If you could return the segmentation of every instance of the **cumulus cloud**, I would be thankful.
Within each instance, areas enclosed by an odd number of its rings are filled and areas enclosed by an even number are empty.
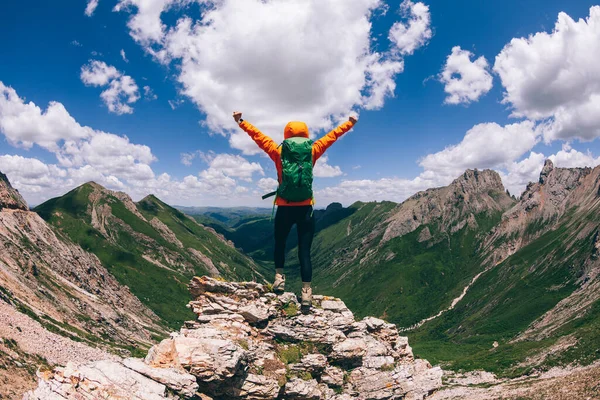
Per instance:
[[[209,169],[202,172],[212,176],[221,175],[228,177],[238,178],[244,181],[251,182],[254,174],[257,173],[261,175],[265,175],[263,169],[259,163],[254,162],[250,162],[243,157],[238,155],[226,154],[212,154],[207,156],[209,164]]]
[[[313,173],[314,177],[325,178],[336,177],[344,174],[339,166],[332,166],[328,164],[328,156],[321,156],[317,161],[314,167]]]
[[[82,126],[72,117],[61,103],[51,101],[45,111],[32,102],[27,103],[19,97],[16,91],[0,82],[0,131],[13,146],[29,149],[35,144],[51,152],[56,156],[57,164],[41,168],[42,162],[35,159],[24,159],[17,156],[7,156],[4,160],[3,168],[13,171],[12,175],[18,176],[17,182],[23,186],[31,186],[30,193],[37,193],[42,185],[27,179],[29,171],[26,167],[21,172],[9,166],[31,164],[41,177],[45,171],[57,178],[71,177],[71,181],[65,181],[61,184],[57,184],[57,188],[63,188],[75,182],[79,182],[74,174],[79,169],[80,178],[84,172],[88,174],[93,173],[97,178],[99,173],[106,178],[97,180],[105,182],[117,182],[111,176],[127,181],[144,182],[155,178],[150,164],[156,160],[148,146],[131,143],[128,138]],[[57,183],[46,176],[45,182]]]
[[[590,55],[600,54],[600,6],[590,7],[590,16],[586,19],[574,20],[564,12],[559,13],[554,29],[551,33],[539,32],[526,38],[516,38],[506,45],[496,58],[494,70],[499,76],[505,89],[504,103],[509,104],[515,117],[523,117],[543,122],[545,141],[577,138],[585,140],[591,140],[600,136],[600,72],[596,58]]]
[[[70,140],[80,140],[90,137],[93,133],[93,129],[79,125],[60,102],[50,102],[45,111],[32,102],[26,103],[24,99],[20,98],[14,89],[6,86],[0,81],[0,130],[5,136],[11,145],[28,149],[36,144],[50,151],[59,151],[59,141]]]
[[[493,83],[493,79],[491,75],[488,71],[489,67],[487,60],[482,56],[472,62],[473,53],[466,50],[462,50],[459,46],[454,46],[440,75],[440,81],[445,85],[444,90],[448,95],[444,102],[447,104],[467,104],[478,101],[480,97],[484,95],[491,90]]]
[[[98,5],[99,1],[100,0],[89,0],[86,7],[85,11],[85,15],[89,17],[91,17],[95,11]]]
[[[88,86],[93,86],[102,87],[109,86],[103,91],[100,96],[110,112],[120,115],[133,113],[133,109],[129,104],[135,103],[140,98],[139,89],[134,80],[131,76],[124,75],[114,67],[108,65],[104,62],[96,60],[90,60],[90,62],[82,67],[80,77],[83,83]]]
[[[439,152],[425,156],[419,163],[426,170],[445,175],[456,176],[469,168],[496,168],[501,167],[512,161],[517,159],[534,147],[538,140],[538,136],[533,122],[526,121],[504,126],[493,123],[479,124],[470,129],[459,144],[450,146]]]
[[[594,167],[600,164],[600,157],[594,157],[590,150],[588,150],[584,153],[574,149],[568,144],[564,144],[561,151],[560,151],[548,158],[553,161],[555,166],[564,168],[587,167]]]
[[[406,22],[395,22],[389,33],[389,39],[396,44],[398,51],[403,54],[413,54],[415,50],[427,44],[433,34],[431,28],[431,18],[428,6],[421,2],[415,3],[409,0],[404,0],[401,4],[400,8],[403,16],[409,20]]]
[[[230,145],[251,155],[259,151],[246,135],[238,130],[231,117],[231,110],[238,109],[245,112],[245,117],[278,141],[282,140],[283,127],[289,120],[305,120],[314,132],[325,129],[346,118],[350,110],[371,109],[383,106],[386,97],[393,95],[396,75],[403,71],[404,61],[401,56],[410,54],[431,37],[429,10],[424,4],[405,1],[401,8],[407,21],[395,26],[390,48],[384,54],[372,51],[371,15],[384,4],[378,0],[357,0],[350,6],[346,0],[278,0],[268,1],[250,0],[242,2],[231,0],[201,1],[201,19],[184,16],[169,26],[161,19],[162,13],[191,4],[186,0],[120,0],[114,10],[128,10],[131,14],[128,24],[131,36],[159,61],[166,64],[175,63],[179,66],[178,80],[182,88],[181,93],[189,98],[206,116],[205,124],[214,132],[230,135]]]
[[[278,186],[278,182],[276,179],[270,178],[261,178],[257,183],[258,188],[265,193],[274,191],[276,190]]]
[[[338,185],[318,190],[315,192],[316,201],[321,204],[327,204],[333,202],[340,202],[347,206],[349,202],[362,201],[393,201],[400,202],[419,191],[440,185],[440,180],[433,176],[422,175],[414,179],[389,178],[385,178],[374,180],[370,179],[360,180],[344,180]],[[450,183],[445,181],[443,184]]]
[[[120,53],[120,54],[124,62],[129,63],[129,61],[126,56],[126,54],[123,48],[122,50],[121,48]]]

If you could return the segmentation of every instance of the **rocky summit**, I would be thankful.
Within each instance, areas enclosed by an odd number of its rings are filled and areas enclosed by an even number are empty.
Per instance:
[[[400,337],[395,326],[380,319],[369,317],[357,322],[352,313],[340,299],[324,296],[315,296],[311,310],[303,313],[294,293],[274,294],[264,285],[254,282],[227,282],[207,277],[195,277],[188,286],[193,298],[189,305],[198,317],[195,321],[187,321],[180,330],[150,349],[145,359],[104,360],[82,365],[73,362],[49,372],[38,372],[40,386],[23,397],[28,400],[117,398],[140,399],[170,399],[181,398],[216,399],[424,399],[441,387],[442,369],[432,366],[425,360],[415,359],[406,337]]]

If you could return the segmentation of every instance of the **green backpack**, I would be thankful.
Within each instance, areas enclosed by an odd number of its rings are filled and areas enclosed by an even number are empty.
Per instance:
[[[298,202],[313,198],[312,181],[313,183],[313,166],[312,149],[313,141],[306,138],[295,138],[286,139],[280,146],[282,147],[281,155],[282,169],[281,183],[276,191],[263,196],[263,199],[274,195],[291,202]]]

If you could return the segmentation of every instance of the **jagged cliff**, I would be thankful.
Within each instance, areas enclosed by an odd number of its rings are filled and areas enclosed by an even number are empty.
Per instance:
[[[37,365],[64,362],[69,356],[89,360],[104,354],[108,350],[126,355],[141,348],[147,348],[154,342],[153,337],[166,335],[166,327],[159,323],[160,319],[131,293],[128,287],[119,284],[101,263],[96,256],[85,251],[66,237],[55,231],[36,213],[30,211],[18,192],[14,190],[4,175],[0,174],[0,303],[0,343],[0,397],[15,394],[12,388],[27,385],[28,373],[32,373]]]
[[[126,287],[119,284],[94,255],[86,252],[63,236],[58,235],[34,212],[29,211],[22,199],[6,180],[0,178],[0,199],[14,199],[12,203],[3,200],[3,204],[8,206],[0,209],[0,245],[3,250],[0,254],[0,298],[36,319],[41,319],[52,325],[58,330],[76,336],[81,336],[60,325],[65,324],[97,336],[103,336],[122,343],[150,343],[150,333],[146,328],[162,333],[165,329],[156,324],[157,317],[138,300]]]
[[[145,359],[127,359],[119,361],[102,361],[81,365],[74,362],[50,372],[40,373],[39,387],[25,396],[27,400],[98,398],[112,397],[134,399],[195,398],[206,399],[324,399],[339,400],[362,399],[423,399],[441,387],[441,368],[434,368],[425,360],[415,359],[406,337],[401,337],[393,324],[371,317],[356,322],[351,311],[339,299],[315,295],[312,309],[306,314],[300,313],[296,296],[290,292],[279,296],[269,292],[265,286],[254,282],[225,282],[206,277],[193,279],[189,286],[194,299],[189,305],[199,317],[151,349]]]
[[[477,229],[476,215],[484,213],[502,212],[512,205],[513,201],[505,191],[500,177],[497,172],[490,170],[467,170],[447,187],[431,189],[415,194],[397,207],[385,222],[385,231],[382,239],[383,243],[397,237],[402,236],[414,231],[419,227],[435,221],[438,225],[441,232],[445,234],[453,233],[461,229],[467,224],[471,229]],[[432,235],[429,229],[420,236],[423,241],[429,240]]]

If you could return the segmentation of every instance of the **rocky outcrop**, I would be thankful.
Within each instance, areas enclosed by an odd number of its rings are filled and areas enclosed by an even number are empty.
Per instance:
[[[203,277],[193,279],[189,286],[194,299],[189,305],[198,317],[151,349],[144,360],[103,361],[84,365],[71,364],[40,376],[39,387],[25,396],[27,400],[62,398],[103,398],[108,395],[133,399],[196,398],[213,399],[424,399],[441,386],[442,369],[433,367],[425,360],[415,360],[406,338],[400,336],[394,325],[372,317],[356,321],[351,311],[338,299],[316,295],[310,312],[301,313],[295,294],[287,293],[278,296],[268,291],[265,286],[252,282],[233,283]]]
[[[82,340],[92,337],[100,337],[125,345],[148,345],[152,343],[150,331],[164,332],[164,328],[157,324],[158,317],[136,298],[126,286],[120,285],[94,255],[87,252],[64,236],[56,233],[38,214],[22,208],[3,208],[0,212],[0,299],[45,324],[48,328],[65,336]]]
[[[13,188],[5,174],[0,171],[0,210],[5,209],[14,209],[26,211],[29,210],[27,204],[20,194],[17,190]]]
[[[393,210],[386,222],[382,243],[414,231],[421,226],[435,222],[441,232],[453,233],[467,226],[472,229],[476,229],[475,215],[482,213],[503,212],[512,205],[513,201],[505,191],[500,177],[497,172],[490,170],[468,170],[448,186],[424,191],[418,193],[408,199]]]
[[[505,212],[500,223],[493,229],[492,233],[485,242],[483,250],[489,253],[487,259],[489,263],[496,264],[502,261],[555,226],[566,211],[575,207],[584,207],[579,211],[586,211],[590,205],[590,201],[597,196],[598,176],[600,169],[582,168],[555,168],[551,160],[546,160],[538,181],[528,185],[519,202]]]

